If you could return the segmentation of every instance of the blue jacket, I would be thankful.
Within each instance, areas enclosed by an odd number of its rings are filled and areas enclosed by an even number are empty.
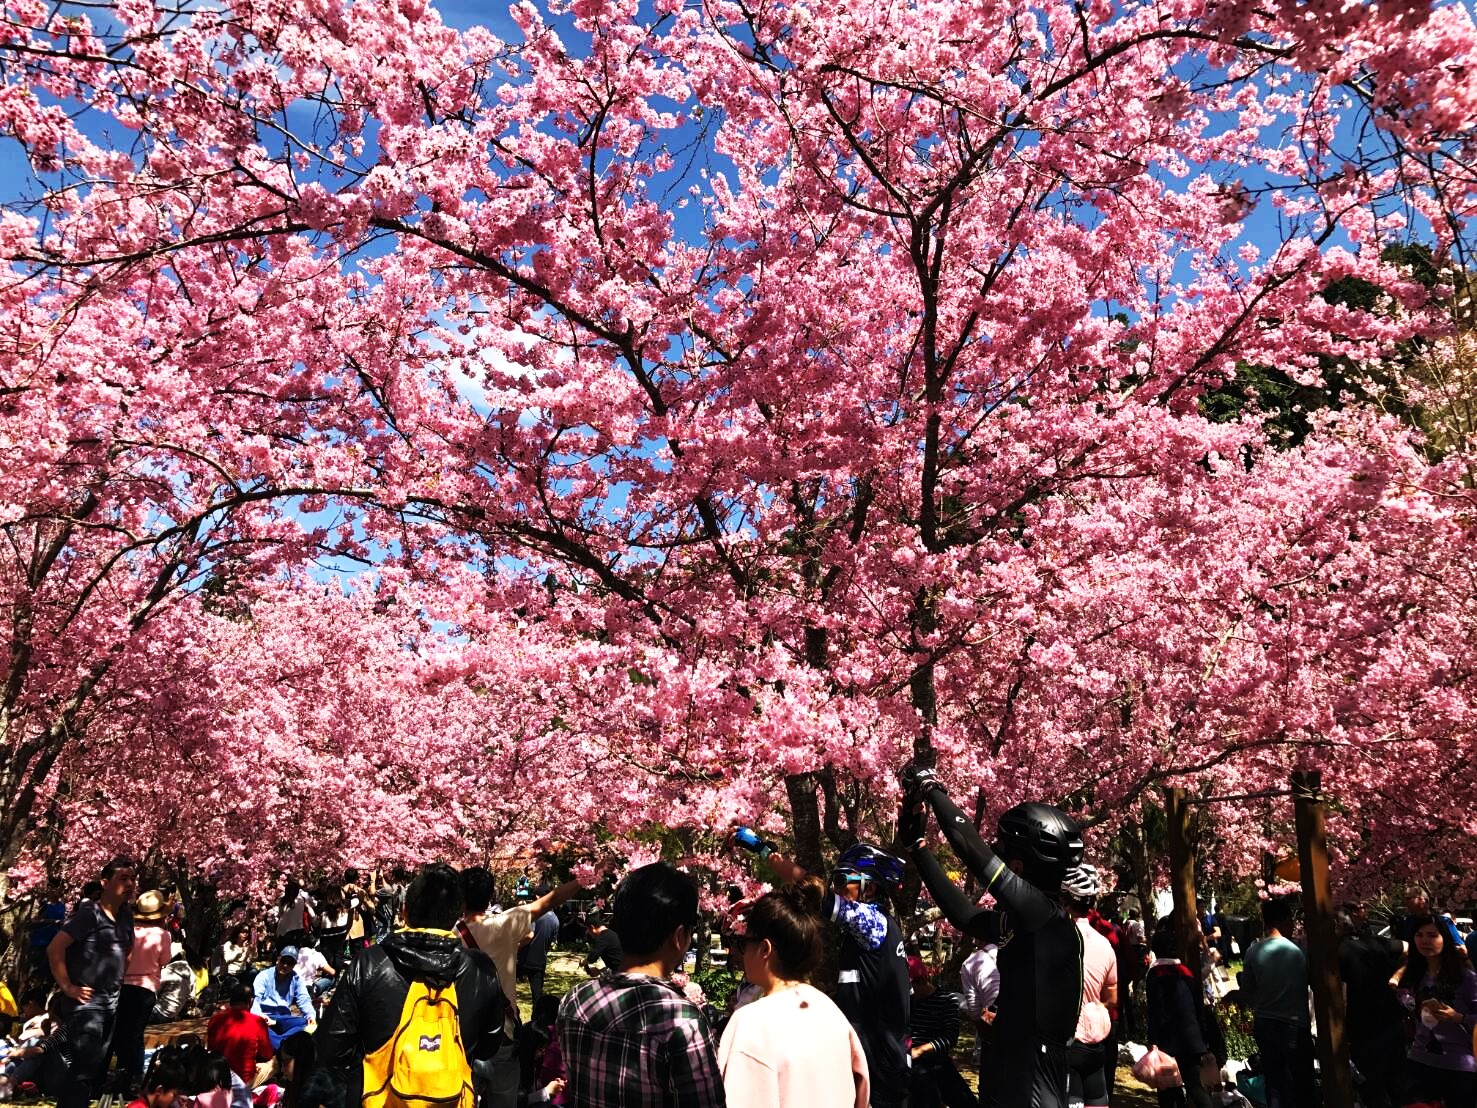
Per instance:
[[[252,1011],[271,1022],[292,1014],[291,1009],[294,1005],[302,1015],[314,1022],[317,1017],[313,1002],[301,980],[295,972],[289,975],[290,982],[285,992],[279,991],[275,964],[263,970],[255,977]]]

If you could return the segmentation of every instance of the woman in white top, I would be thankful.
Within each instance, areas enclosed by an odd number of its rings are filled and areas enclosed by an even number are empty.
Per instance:
[[[225,940],[216,951],[216,964],[212,967],[217,977],[237,977],[250,968],[250,953],[249,930],[244,924],[237,924],[230,929]]]
[[[759,988],[760,997],[735,1011],[724,1031],[718,1056],[728,1102],[746,1108],[866,1108],[870,1100],[866,1061],[857,1034],[832,1000],[806,982],[820,961],[826,925],[819,915],[824,886],[816,879],[810,878],[761,897],[743,916],[743,966],[746,979]]]

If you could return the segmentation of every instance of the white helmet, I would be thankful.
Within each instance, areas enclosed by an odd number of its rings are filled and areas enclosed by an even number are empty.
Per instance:
[[[1062,881],[1061,892],[1071,897],[1084,900],[1097,897],[1102,892],[1102,882],[1098,869],[1090,864],[1080,863],[1067,871]]]

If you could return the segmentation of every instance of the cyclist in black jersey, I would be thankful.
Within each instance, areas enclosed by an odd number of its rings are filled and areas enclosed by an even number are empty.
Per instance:
[[[1082,995],[1082,938],[1057,898],[1065,873],[1081,860],[1083,844],[1079,826],[1060,809],[1044,804],[1020,804],[1001,815],[993,848],[985,844],[930,769],[910,768],[903,774],[904,798],[897,841],[911,850],[914,861],[935,902],[953,925],[973,937],[1000,944],[998,959],[1000,986],[990,1061],[980,1080],[981,1103],[999,1108],[1065,1108],[1067,1101],[1067,1051],[1075,1033]],[[979,909],[949,880],[933,853],[922,846],[930,807],[950,847],[994,899],[998,909]]]
[[[890,910],[889,899],[904,875],[904,860],[867,843],[856,843],[841,853],[832,870],[831,890],[823,897],[822,916],[832,921],[842,939],[837,959],[839,972],[833,999],[855,1029],[867,1060],[873,1108],[901,1108],[906,1104],[910,1081],[908,1035],[911,997],[902,927]],[[763,857],[783,883],[799,881],[807,872],[791,859],[782,857],[748,828],[740,828],[734,837],[735,843]]]

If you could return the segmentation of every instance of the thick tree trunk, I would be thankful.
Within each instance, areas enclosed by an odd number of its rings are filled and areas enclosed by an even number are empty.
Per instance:
[[[931,742],[932,732],[937,723],[937,697],[935,666],[931,652],[917,645],[918,640],[929,635],[936,629],[937,621],[933,598],[924,588],[916,592],[911,619],[916,652],[920,658],[910,678],[910,700],[919,717],[919,729],[915,739],[913,756],[916,763],[931,767],[935,764],[936,756]]]
[[[1324,1102],[1330,1108],[1354,1103],[1353,1088],[1345,1030],[1345,997],[1338,962],[1338,947],[1334,924],[1320,771],[1294,771],[1291,780],[1294,803],[1309,970],[1318,1029],[1317,1043]]]
[[[817,792],[819,781],[815,773],[788,774],[785,779],[786,793],[791,815],[791,824],[794,841],[794,858],[808,873],[817,874],[825,872],[825,864],[822,834],[823,824]],[[823,627],[805,627],[804,640],[806,661],[811,668],[824,671],[827,667],[829,647],[827,630]]]
[[[1201,948],[1194,875],[1194,856],[1190,833],[1190,814],[1186,791],[1182,788],[1166,789],[1167,799],[1168,849],[1171,872],[1171,886],[1174,902],[1174,923],[1179,943],[1181,960],[1199,982],[1201,973]],[[1197,997],[1203,996],[1201,990],[1196,988]]]
[[[822,828],[815,775],[807,774],[790,774],[784,779],[791,815],[795,860],[809,873],[818,874],[826,872],[822,839]]]

